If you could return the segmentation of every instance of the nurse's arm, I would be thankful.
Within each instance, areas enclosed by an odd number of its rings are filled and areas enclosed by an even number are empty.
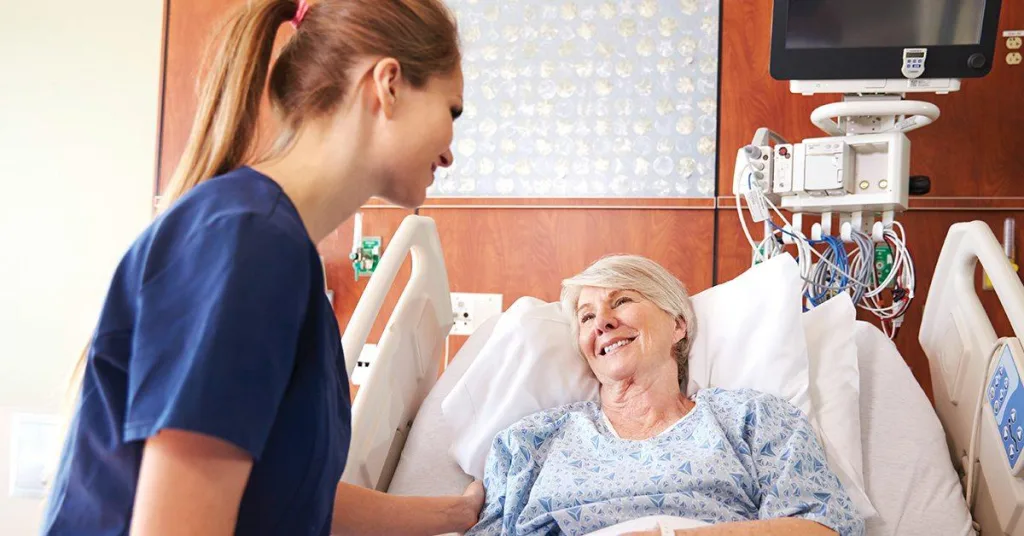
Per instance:
[[[159,536],[170,535],[227,535],[234,534],[240,502],[253,464],[250,455],[234,445],[207,435],[179,430],[165,429],[148,439],[144,448],[137,487],[130,533]]]
[[[435,497],[418,497],[391,495],[342,482],[337,487],[333,513],[332,534],[336,536],[363,535],[433,535],[452,532],[465,532],[477,522],[484,498],[484,489],[478,481],[471,484],[462,496]]]

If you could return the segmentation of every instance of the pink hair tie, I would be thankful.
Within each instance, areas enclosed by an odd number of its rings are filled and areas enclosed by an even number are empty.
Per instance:
[[[297,10],[295,15],[291,22],[294,28],[298,29],[307,13],[311,5],[305,0],[299,0]]]

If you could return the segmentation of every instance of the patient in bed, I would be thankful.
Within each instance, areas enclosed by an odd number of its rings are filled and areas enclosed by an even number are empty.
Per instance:
[[[643,257],[618,256],[603,258],[578,275],[563,282],[562,307],[571,318],[580,353],[601,384],[599,402],[576,403],[532,414],[499,433],[492,445],[485,472],[486,502],[479,522],[468,534],[585,534],[626,521],[652,515],[668,515],[710,523],[693,533],[764,534],[862,534],[865,526],[835,474],[827,467],[824,453],[802,412],[780,398],[749,390],[703,389],[691,399],[685,395],[688,350],[697,332],[693,308],[683,285],[662,267]]]

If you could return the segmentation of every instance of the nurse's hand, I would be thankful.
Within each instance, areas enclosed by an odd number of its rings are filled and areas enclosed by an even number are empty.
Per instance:
[[[457,532],[465,532],[477,524],[484,499],[484,488],[480,482],[471,483],[461,495],[423,497],[391,495],[340,481],[336,493],[332,532],[334,536],[364,535],[371,534],[378,536],[427,536]]]

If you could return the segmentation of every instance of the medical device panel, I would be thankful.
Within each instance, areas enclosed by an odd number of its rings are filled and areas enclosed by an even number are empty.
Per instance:
[[[992,67],[1001,0],[774,0],[770,72],[775,79],[783,80],[910,79],[912,88],[918,79],[959,79],[985,76]]]
[[[1024,354],[1017,339],[1007,339],[993,352],[994,366],[990,375],[985,397],[990,411],[986,411],[986,415],[993,417],[1001,439],[1003,450],[1010,468],[1015,476],[1020,476],[1024,464],[1021,455],[1021,450],[1024,446],[1024,385],[1021,378],[1021,363],[1024,358]]]

